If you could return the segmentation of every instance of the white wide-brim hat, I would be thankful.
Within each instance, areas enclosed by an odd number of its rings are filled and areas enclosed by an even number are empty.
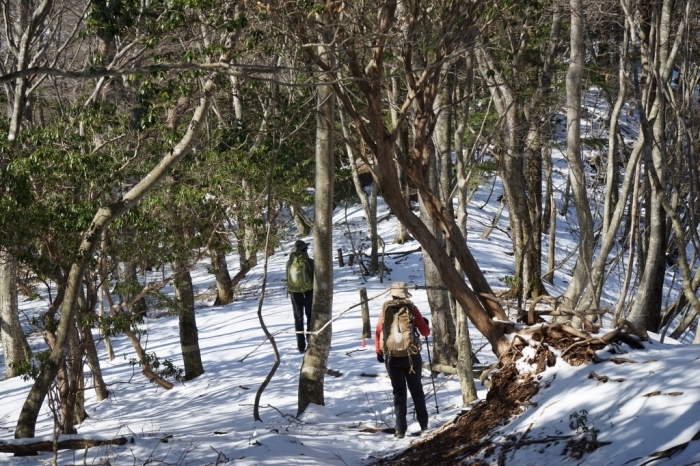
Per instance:
[[[398,298],[408,298],[412,295],[408,292],[406,282],[399,281],[391,284],[387,288],[391,295]]]

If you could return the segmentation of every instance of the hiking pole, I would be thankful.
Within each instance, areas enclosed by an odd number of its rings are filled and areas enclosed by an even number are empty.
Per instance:
[[[432,367],[432,363],[430,354],[428,338],[425,335],[426,346],[429,362],[430,367],[432,384],[433,386],[435,403],[437,414],[439,414],[439,409],[437,400],[437,396],[434,379]]]

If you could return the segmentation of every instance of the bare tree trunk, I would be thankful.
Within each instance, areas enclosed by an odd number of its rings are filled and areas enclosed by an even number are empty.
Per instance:
[[[644,267],[633,306],[627,319],[641,332],[650,331],[657,332],[660,322],[663,292],[663,279],[666,267],[665,260],[665,252],[667,241],[667,236],[665,224],[666,220],[660,199],[664,194],[660,192],[658,187],[652,185],[651,193],[651,202],[654,207],[647,211],[650,234],[644,262]]]
[[[239,213],[238,217],[239,227],[243,231],[242,238],[239,237],[237,248],[239,255],[239,263],[241,270],[245,270],[255,267],[258,262],[258,258],[257,254],[260,248],[258,241],[258,237],[255,222],[251,222],[250,219],[259,217],[259,209],[254,199],[253,189],[244,177],[241,181],[241,186],[244,194],[243,207]],[[266,133],[269,122],[269,117],[274,109],[276,102],[269,98],[266,104],[263,117],[258,130],[248,151],[249,157],[253,155],[263,142],[263,137]],[[235,91],[237,94],[234,99],[236,112],[236,116],[239,120],[242,115],[238,113],[243,109],[240,106],[240,92],[236,87]],[[238,84],[238,80],[232,79],[234,86]]]
[[[458,82],[455,87],[456,93],[453,100],[461,102],[457,108],[455,122],[454,146],[456,161],[458,205],[457,208],[457,223],[464,238],[467,238],[468,178],[467,174],[468,158],[467,152],[463,146],[464,136],[469,115],[469,107],[473,84],[473,50],[467,54],[465,65],[465,72],[466,76],[463,89]],[[466,311],[459,302],[455,302],[452,308],[455,331],[455,347],[457,351],[457,370],[461,391],[463,407],[467,405],[478,398],[472,368],[472,349],[469,331],[469,324]],[[458,271],[463,272],[457,261],[456,266]]]
[[[549,237],[547,261],[547,271],[543,278],[552,285],[554,278],[554,273],[556,250],[556,224],[557,218],[556,205],[553,194],[550,194],[550,199],[549,203],[550,209],[549,232]]]
[[[300,205],[292,204],[290,208],[295,224],[297,228],[297,233],[300,237],[308,235],[313,227],[313,222],[303,210]]]
[[[101,401],[109,397],[109,392],[103,379],[100,365],[91,328],[85,325],[81,326],[81,337],[84,342],[85,348],[85,355],[91,371],[92,379],[95,391],[95,401]]]
[[[66,397],[61,399],[61,403],[63,410],[63,424],[62,433],[67,434],[77,433],[75,425],[85,419],[86,414],[84,411],[84,392],[80,389],[83,385],[83,361],[82,357],[84,352],[81,343],[77,326],[77,319],[73,323],[73,327],[68,345],[68,354],[66,358],[67,378],[67,388]]]
[[[343,111],[340,109],[340,117],[343,134],[346,141],[346,148],[351,168],[353,183],[357,194],[359,198],[365,214],[371,245],[370,258],[370,270],[374,271],[378,270],[379,265],[378,254],[377,211],[377,194],[376,184],[374,184],[369,195],[364,191],[358,172],[357,163],[359,158],[357,152],[360,150],[351,143],[351,134]],[[364,159],[369,161],[365,155]]]
[[[639,221],[638,210],[639,188],[641,175],[641,159],[638,159],[636,171],[632,182],[634,186],[632,194],[632,201],[629,210],[629,222],[630,226],[628,235],[630,239],[629,245],[627,269],[622,288],[619,294],[618,299],[611,323],[612,328],[617,328],[618,323],[622,314],[622,311],[625,306],[625,302],[634,269],[634,258],[636,247],[636,242],[637,236],[635,232],[639,230],[636,227]]]
[[[7,251],[0,249],[0,335],[5,363],[5,378],[9,379],[18,375],[18,369],[17,365],[26,361],[31,357],[31,352],[21,325],[19,317],[17,286],[17,262]]]
[[[505,200],[508,208],[513,245],[515,274],[516,278],[527,277],[529,284],[517,279],[511,293],[520,299],[525,298],[544,289],[540,276],[541,272],[541,258],[537,255],[538,249],[533,247],[533,228],[531,224],[529,212],[532,201],[528,202],[528,184],[523,160],[525,135],[521,134],[522,118],[517,108],[516,91],[504,76],[493,53],[483,37],[479,37],[475,54],[481,75],[486,81],[498,114],[504,121],[503,146],[497,153],[505,195]],[[517,71],[517,66],[513,65],[513,70]]]
[[[541,149],[544,151],[543,158],[545,185],[545,203],[543,211],[541,230],[548,232],[547,270],[542,279],[552,284],[554,276],[556,237],[556,225],[557,217],[556,204],[553,193],[553,183],[552,176],[553,170],[552,151],[550,147],[546,146]]]
[[[554,202],[554,198],[553,194],[554,190],[552,177],[553,173],[552,148],[548,146],[543,146],[542,149],[543,153],[542,158],[543,162],[544,182],[544,206],[542,210],[541,232],[549,231],[551,221],[553,221],[556,214],[556,207],[551,206]]]
[[[176,277],[175,282],[175,288],[178,305],[179,329],[180,343],[185,372],[184,380],[191,380],[203,374],[204,372],[198,340],[198,331],[196,321],[194,301],[194,292],[191,275],[187,261],[182,260],[178,260],[173,263],[173,271]]]
[[[397,109],[401,104],[401,95],[400,82],[398,77],[392,77],[391,82],[392,85],[390,95],[392,102],[391,109],[392,125],[398,125],[398,114]],[[409,143],[408,126],[404,122],[399,129],[399,135],[396,142],[397,160],[407,157]],[[403,170],[397,162],[397,170],[400,188],[405,200],[406,205],[410,205],[410,190]],[[400,222],[396,222],[396,234],[393,242],[397,244],[403,244],[409,240],[410,236],[406,227]]]
[[[213,305],[223,305],[230,304],[234,299],[234,295],[231,278],[228,269],[226,258],[226,250],[220,244],[219,247],[215,245],[210,248],[210,256],[212,268],[216,277],[217,295]]]
[[[108,250],[109,242],[108,231],[104,229],[100,242],[100,250],[97,269],[98,279],[101,284],[100,288],[99,311],[99,316],[100,318],[104,316],[104,301],[106,298],[111,308],[112,299],[107,281],[108,270],[106,251]],[[115,356],[109,335],[105,328],[101,324],[100,330],[107,352],[108,360],[112,361]],[[110,314],[109,310],[106,314]]]
[[[643,146],[643,135],[638,139],[626,164],[627,168],[623,180],[623,186],[618,186],[614,183],[619,177],[615,175],[618,170],[618,159],[616,155],[616,139],[618,135],[618,119],[626,97],[627,81],[626,68],[627,64],[628,46],[630,39],[629,29],[630,25],[626,20],[624,38],[620,48],[619,79],[620,85],[617,99],[611,115],[608,161],[606,178],[606,194],[599,253],[591,269],[589,283],[579,304],[581,309],[598,307],[603,284],[603,277],[608,256],[615,243],[624,213],[624,208],[628,201],[630,190],[633,185],[634,175],[634,169],[637,165]]]
[[[204,372],[198,340],[198,331],[196,323],[194,292],[187,252],[181,252],[172,262],[177,309],[179,324],[179,338],[185,373],[184,380],[191,380],[203,374]],[[168,190],[167,199],[172,226],[177,236],[184,239],[186,244],[188,239],[192,237],[190,224],[186,222],[183,224],[178,215],[177,207],[173,199],[172,191]],[[167,126],[172,129],[176,129],[179,125],[180,119],[190,105],[190,97],[180,97],[176,106],[168,110]],[[243,187],[247,193],[247,183]],[[169,183],[174,181],[171,176]]]
[[[15,376],[18,371],[11,366],[26,360],[32,355],[19,321],[17,290],[17,263],[8,250],[0,248],[0,336],[6,361],[6,379]],[[6,19],[13,15],[14,22],[6,25],[6,37],[14,45],[7,50],[13,54],[16,61],[16,70],[23,70],[33,65],[33,60],[42,58],[32,56],[32,46],[38,44],[37,35],[41,33],[44,22],[53,6],[53,0],[42,0],[34,4],[24,1],[15,3],[18,11],[11,13],[9,2],[3,4],[3,11]],[[7,97],[12,99],[7,137],[10,144],[14,147],[22,127],[23,116],[26,109],[29,97],[28,93],[29,81],[25,76],[15,81],[13,93]],[[0,165],[0,170],[5,171],[5,159]]]
[[[137,274],[136,265],[130,261],[119,261],[118,266],[119,285],[117,287],[120,291],[119,296],[122,303],[127,303],[131,301],[133,296],[135,296],[141,288]],[[145,298],[141,298],[128,307],[129,311],[136,315],[145,315],[148,308]]]
[[[594,246],[593,223],[587,192],[586,179],[581,152],[580,134],[581,130],[581,89],[585,52],[583,39],[584,29],[584,13],[582,0],[570,0],[571,14],[571,43],[569,68],[566,77],[567,109],[567,146],[566,155],[569,167],[569,177],[579,225],[579,243],[578,256],[570,282],[563,296],[563,304],[571,309],[576,309],[580,296],[589,280]]]
[[[239,214],[239,224],[244,232],[242,238],[238,242],[239,264],[242,269],[246,264],[250,268],[256,267],[258,261],[257,254],[258,247],[257,242],[257,235],[254,226],[247,219],[250,215],[251,219],[254,215],[252,211],[255,208],[252,204],[252,189],[243,178],[242,185],[246,199],[249,199],[245,203],[248,210],[247,214]]]
[[[653,12],[659,18],[650,25],[652,34],[643,34],[642,59],[655,68],[655,73],[646,74],[644,100],[638,98],[642,96],[637,79],[635,84],[640,112],[642,131],[647,142],[644,152],[644,162],[651,189],[651,204],[649,210],[649,241],[637,295],[628,319],[641,332],[649,330],[657,333],[661,319],[663,281],[665,269],[665,253],[668,236],[666,229],[667,215],[673,215],[673,210],[666,199],[667,173],[666,137],[665,133],[667,100],[665,93],[658,86],[666,87],[671,76],[674,58],[683,35],[683,20],[678,29],[672,29],[674,8],[672,0],[664,0],[661,5],[661,9]],[[645,104],[653,95],[653,103],[650,108]]]
[[[79,335],[82,346],[84,348],[83,352],[90,368],[95,394],[96,401],[101,401],[108,398],[109,394],[102,375],[100,363],[90,323],[95,319],[87,319],[87,315],[94,315],[99,293],[94,280],[91,279],[90,273],[87,273],[85,277],[86,297],[80,305],[79,312]],[[78,391],[82,396],[84,405],[84,390]],[[84,384],[81,376],[81,383]]]
[[[455,346],[455,325],[452,318],[450,294],[445,287],[439,271],[428,254],[423,250],[423,261],[425,281],[432,319],[433,353],[434,363],[452,366],[457,363],[457,354]],[[450,179],[451,163],[444,159],[449,158],[449,126],[450,120],[445,111],[436,121],[434,139],[442,145],[440,149],[430,142],[427,149],[432,152],[428,178],[430,186],[434,193],[439,193],[442,201],[450,215],[454,216],[453,209],[447,206],[452,204],[450,196]],[[430,231],[446,250],[448,250],[443,234],[435,225],[425,207],[422,196],[419,196],[420,216]],[[437,98],[433,108],[439,108],[441,100]],[[437,162],[442,162],[441,169]]]
[[[314,254],[314,281],[311,331],[318,331],[332,319],[333,288],[333,228],[332,224],[334,180],[334,126],[335,98],[332,87],[320,84],[317,89],[316,148],[315,152],[316,168],[315,191]],[[297,414],[303,413],[309,404],[324,405],[324,381],[330,349],[333,326],[329,325],[320,334],[311,336],[303,361],[300,373]],[[324,54],[326,46],[319,46],[319,52]]]
[[[453,113],[452,91],[455,85],[455,73],[453,69],[447,69],[445,80],[438,93],[433,104],[433,111],[435,115],[435,125],[433,131],[433,146],[437,163],[438,191],[441,199],[448,213],[454,216],[453,195],[452,191],[453,179],[453,169],[451,140]]]
[[[69,339],[66,350],[66,357],[61,363],[56,376],[56,389],[58,393],[58,400],[59,404],[58,415],[58,425],[59,431],[63,434],[72,434],[76,433],[74,418],[77,399],[77,392],[76,388],[78,381],[82,376],[81,364],[76,364],[76,354],[82,364],[81,355],[83,354],[79,351],[80,344],[74,315],[74,321],[71,322]],[[44,339],[49,349],[52,350],[56,347],[56,334],[48,330],[44,330]],[[60,306],[60,302],[53,306],[53,311],[46,315],[46,319],[55,325],[55,313],[56,306]]]
[[[603,218],[603,229],[606,230],[610,228],[611,219],[614,207],[620,199],[618,194],[619,190],[618,185],[619,177],[617,176],[618,168],[621,158],[617,155],[619,151],[624,153],[623,148],[618,146],[619,128],[619,118],[622,112],[622,109],[627,98],[627,77],[626,68],[630,37],[628,24],[625,21],[624,34],[623,39],[619,49],[620,58],[618,71],[619,81],[619,87],[617,90],[617,98],[610,114],[610,122],[608,144],[608,157],[606,169],[606,194]]]
[[[257,265],[257,248],[255,231],[247,222],[244,214],[239,214],[238,219],[239,225],[243,231],[242,240],[240,237],[237,246],[237,250],[239,254],[239,266],[241,270],[246,272]],[[241,84],[240,79],[235,76],[230,76],[229,79],[231,84],[234,116],[237,121],[241,123],[243,119],[243,106]],[[242,187],[247,199],[250,199],[250,194],[251,190],[246,180],[242,180]],[[260,144],[260,131],[255,139],[250,152]],[[266,119],[263,123],[265,125]]]
[[[441,277],[440,271],[427,253],[423,250],[423,262],[426,291],[432,318],[432,332],[434,352],[433,356],[435,364],[455,365],[457,361],[457,355],[454,345],[455,338],[454,323],[452,319],[450,298]],[[436,229],[420,197],[419,196],[420,212],[424,223],[443,248],[446,246],[441,232]],[[432,176],[435,182],[436,175],[434,172]],[[452,332],[449,331],[452,326]]]

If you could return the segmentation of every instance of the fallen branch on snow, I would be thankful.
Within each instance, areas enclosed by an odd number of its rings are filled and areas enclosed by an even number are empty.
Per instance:
[[[0,453],[12,453],[19,456],[27,456],[36,455],[39,451],[50,452],[54,450],[54,439],[50,436],[42,437],[15,439],[0,441]],[[127,441],[126,437],[108,438],[87,438],[74,435],[62,435],[57,439],[57,450],[82,450],[88,448],[106,445],[125,445]]]

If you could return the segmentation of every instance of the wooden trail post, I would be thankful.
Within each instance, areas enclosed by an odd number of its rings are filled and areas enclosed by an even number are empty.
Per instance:
[[[371,338],[371,328],[369,316],[368,298],[366,288],[364,287],[360,287],[359,290],[361,302],[362,329],[362,346],[365,347],[365,338]]]
[[[341,268],[345,266],[344,261],[342,250],[341,248],[338,248],[337,251],[339,267]]]

